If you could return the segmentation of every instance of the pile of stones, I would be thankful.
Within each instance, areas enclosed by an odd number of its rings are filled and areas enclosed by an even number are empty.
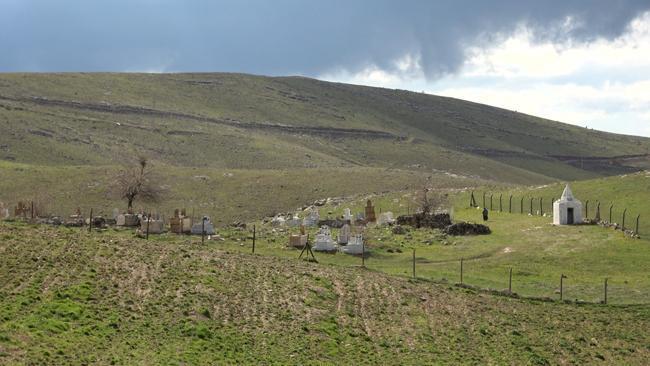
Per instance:
[[[417,228],[423,228],[444,229],[448,226],[453,224],[452,223],[449,213],[429,214],[418,213],[413,215],[403,215],[398,217],[396,221],[398,225],[406,225],[411,226]]]
[[[447,235],[457,236],[466,235],[486,235],[492,233],[489,227],[485,225],[465,222],[461,222],[454,224],[450,225],[445,228],[444,231]]]

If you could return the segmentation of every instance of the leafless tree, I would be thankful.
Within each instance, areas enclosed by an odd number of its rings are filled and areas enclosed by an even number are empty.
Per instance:
[[[161,192],[160,188],[155,185],[152,180],[151,166],[146,157],[140,157],[136,166],[126,168],[117,173],[115,179],[116,187],[121,199],[126,200],[130,210],[133,206],[133,202],[137,199],[150,202],[155,202],[160,198]]]
[[[423,215],[428,215],[434,213],[436,209],[440,208],[445,202],[446,195],[443,195],[433,190],[431,183],[432,178],[433,177],[429,176],[426,181],[421,191],[419,196],[419,200],[420,210]]]

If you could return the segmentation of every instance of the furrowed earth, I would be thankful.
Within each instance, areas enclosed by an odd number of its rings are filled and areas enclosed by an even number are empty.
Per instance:
[[[408,364],[439,363],[528,364],[573,363],[644,364],[650,356],[649,340],[650,310],[646,305],[609,306],[564,304],[501,297],[427,281],[390,276],[371,269],[337,266],[228,251],[220,242],[201,245],[196,238],[161,236],[149,241],[133,238],[130,232],[109,231],[90,234],[84,230],[15,224],[0,224],[1,245],[0,356],[3,363],[54,364],[266,363],[333,364]]]

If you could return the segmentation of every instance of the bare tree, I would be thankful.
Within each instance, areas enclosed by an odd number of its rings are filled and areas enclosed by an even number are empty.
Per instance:
[[[128,209],[132,209],[133,203],[136,199],[140,199],[144,201],[155,202],[160,198],[161,191],[157,186],[153,184],[151,174],[151,165],[148,164],[148,160],[144,157],[140,157],[136,166],[130,168],[126,168],[119,172],[115,177],[116,187],[121,199],[127,200]]]
[[[445,202],[446,195],[442,195],[431,188],[431,181],[433,177],[429,176],[426,181],[423,187],[419,196],[419,202],[421,214],[425,215],[433,214],[435,210],[441,207]]]

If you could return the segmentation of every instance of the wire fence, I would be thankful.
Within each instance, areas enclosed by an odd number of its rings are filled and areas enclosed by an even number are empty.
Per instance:
[[[473,190],[469,196],[469,207],[482,207],[487,208],[491,211],[505,212],[513,214],[525,214],[535,216],[542,216],[553,217],[553,203],[561,197],[555,196],[548,197],[542,196],[534,196],[526,195],[518,196],[510,194],[483,192],[475,194]],[[641,214],[630,210],[624,206],[620,206],[612,202],[596,200],[585,200],[582,206],[582,216],[588,223],[599,223],[605,226],[610,226],[628,233],[632,235],[640,235],[643,223],[641,219]],[[481,197],[480,202],[477,196]]]
[[[502,264],[485,269],[481,258],[455,258],[436,261],[420,256],[417,249],[407,249],[391,254],[391,260],[379,254],[376,243],[367,247],[369,254],[357,255],[357,261],[350,255],[347,260],[337,260],[331,255],[318,252],[303,256],[307,247],[295,250],[296,259],[309,258],[343,266],[358,266],[386,273],[457,286],[501,296],[528,298],[540,301],[568,301],[580,303],[621,304],[645,304],[650,302],[649,289],[635,283],[613,277],[596,279],[591,276],[586,280],[577,268],[567,268],[565,272],[541,276],[532,276],[525,263]],[[0,219],[19,220],[35,223],[51,223],[51,215],[46,216],[36,210],[37,204],[31,202],[16,204],[13,214],[6,208],[0,210]],[[277,237],[268,235],[268,231],[258,230],[257,225],[247,227],[240,226],[245,235],[237,247],[238,251],[255,253],[256,249],[260,249],[260,241],[275,242]],[[494,194],[485,194],[487,204],[501,212],[512,212],[510,203],[515,201],[515,196],[510,196],[506,202],[500,194],[499,200],[494,200]],[[102,217],[102,212],[95,212],[91,209],[86,220],[76,221],[75,226],[79,226],[81,230],[92,232],[97,224],[93,218]],[[145,219],[146,226],[139,224],[135,227],[141,232],[143,239],[149,239],[150,219],[154,214],[144,213],[140,217]],[[207,235],[205,228],[205,219],[192,213],[186,213],[193,223],[201,223],[201,242],[204,243]],[[411,214],[414,210],[410,203],[407,208],[403,205],[392,207],[391,212],[402,214]],[[157,215],[165,227],[170,227],[169,219]],[[540,206],[539,214],[544,215],[544,206]],[[543,205],[545,200],[541,198],[536,201]],[[547,202],[552,208],[552,198]],[[530,199],[526,207],[530,211]],[[520,211],[512,213],[522,213],[520,198]],[[504,200],[507,204],[507,210],[504,209]],[[110,221],[108,226],[116,224]]]

